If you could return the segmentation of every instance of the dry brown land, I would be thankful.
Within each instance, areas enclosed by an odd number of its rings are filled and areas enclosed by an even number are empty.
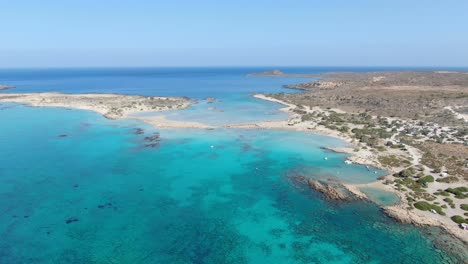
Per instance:
[[[298,104],[311,106],[334,107],[351,112],[359,112],[366,111],[371,114],[391,117],[414,118],[438,123],[442,125],[447,124],[453,125],[460,124],[458,119],[446,107],[451,105],[455,109],[468,106],[468,74],[463,72],[372,72],[370,73],[329,73],[315,76],[321,80],[287,86],[289,88],[301,89],[310,93],[306,94],[287,94],[273,95],[273,97],[287,101],[293,101]],[[459,109],[462,114],[465,109]]]

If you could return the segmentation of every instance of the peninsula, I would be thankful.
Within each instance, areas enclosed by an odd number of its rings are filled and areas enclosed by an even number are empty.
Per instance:
[[[35,106],[40,106],[59,107],[95,111],[110,119],[128,118],[133,114],[144,112],[153,112],[169,110],[177,110],[184,109],[191,105],[193,101],[183,97],[157,97],[130,95],[108,94],[75,94],[53,93],[5,93],[0,95],[0,102],[9,102],[20,103]]]
[[[0,85],[0,90],[3,90],[15,88],[15,86],[5,85]]]

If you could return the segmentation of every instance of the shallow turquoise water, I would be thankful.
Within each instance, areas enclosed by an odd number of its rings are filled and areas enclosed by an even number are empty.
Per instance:
[[[319,146],[340,146],[341,142],[331,138],[279,131],[209,130],[161,130],[161,143],[156,148],[146,147],[144,137],[156,132],[145,124],[128,121],[110,121],[90,112],[48,108],[33,108],[3,103],[0,107],[0,263],[440,263],[457,261],[437,249],[420,230],[408,225],[400,225],[381,214],[375,205],[359,202],[339,204],[325,201],[316,193],[291,181],[289,176],[299,174],[323,179],[334,177],[353,182],[369,182],[377,176],[359,166],[344,164],[345,155],[322,151]],[[145,135],[133,134],[136,127],[145,128]]]
[[[213,125],[232,123],[242,123],[263,120],[276,120],[288,118],[285,113],[278,111],[279,104],[253,98],[250,95],[254,93],[299,92],[297,90],[283,89],[281,85],[303,82],[310,79],[303,78],[259,77],[247,77],[248,74],[272,69],[267,67],[255,68],[216,68],[138,68],[56,69],[0,69],[0,84],[15,85],[15,89],[0,91],[2,93],[48,92],[85,93],[108,93],[131,94],[158,96],[187,96],[199,102],[186,110],[182,111],[165,112],[171,119],[196,121]],[[209,104],[204,100],[208,97],[217,98],[215,102]],[[304,71],[299,67],[287,70],[293,72]]]
[[[361,188],[361,191],[365,193],[370,199],[380,205],[384,206],[388,206],[397,204],[399,201],[399,197],[394,193],[385,191],[380,189],[368,187],[364,187],[366,188]]]

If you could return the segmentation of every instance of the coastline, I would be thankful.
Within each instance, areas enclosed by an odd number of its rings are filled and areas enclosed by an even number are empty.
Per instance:
[[[157,112],[169,110],[182,110],[190,106],[192,102],[184,98],[132,96],[111,94],[82,94],[74,95],[55,93],[39,93],[37,94],[0,94],[0,101],[13,102],[39,107],[60,107],[94,111],[110,119],[135,119],[149,124],[157,128],[184,128],[207,129],[223,128],[288,130],[305,132],[338,138],[348,143],[351,147],[337,148],[327,148],[327,150],[350,154],[348,160],[357,164],[368,165],[388,171],[388,176],[399,171],[399,170],[382,166],[369,149],[358,148],[358,143],[348,135],[331,129],[298,120],[300,116],[292,111],[298,106],[260,94],[252,95],[257,99],[270,101],[284,105],[281,111],[287,112],[290,116],[289,120],[268,121],[240,124],[231,124],[215,127],[196,122],[178,121],[166,119],[164,115],[139,117],[132,114],[147,112]],[[372,200],[359,189],[363,187],[371,187],[395,193],[401,198],[399,204],[391,206],[380,206],[384,213],[400,222],[413,224],[419,226],[436,226],[440,227],[464,243],[468,243],[468,234],[461,229],[448,218],[436,217],[427,211],[409,210],[404,202],[404,194],[395,190],[390,186],[384,184],[383,180],[378,180],[367,184],[343,184],[347,189],[358,197],[371,201]],[[156,105],[152,104],[148,105],[144,103],[120,112],[112,111],[114,104],[123,105],[130,102],[149,102],[147,101],[158,102]],[[305,111],[324,111],[316,106],[312,109],[305,107]],[[113,103],[96,103],[96,100],[107,100]],[[60,101],[46,100],[58,97],[62,99]],[[332,110],[339,111],[337,108]]]
[[[390,186],[385,184],[383,179],[364,184],[352,184],[342,183],[348,190],[359,198],[374,202],[359,188],[366,187],[372,187],[383,191],[395,193],[401,200],[398,204],[390,206],[379,206],[385,214],[399,222],[419,226],[433,226],[440,227],[452,236],[458,239],[466,245],[468,242],[468,233],[460,228],[452,222],[449,218],[434,216],[432,213],[415,209],[409,210],[406,203],[404,194],[395,190]],[[273,121],[269,122],[261,122],[255,125],[235,125],[230,127],[261,129],[282,129],[298,131],[303,131],[338,138],[348,143],[353,147],[337,148],[325,148],[331,151],[349,154],[351,156],[347,159],[354,163],[364,165],[369,165],[384,170],[388,172],[385,178],[399,171],[398,169],[386,167],[382,166],[375,157],[372,152],[363,150],[353,151],[357,146],[356,142],[350,137],[343,133],[323,127],[301,125],[301,123],[292,125],[288,125],[287,121]],[[254,95],[256,98],[278,103],[287,106],[281,110],[288,112],[293,119],[295,114],[292,110],[297,106],[274,98],[263,95]],[[415,159],[421,159],[420,153],[415,153],[418,157]]]

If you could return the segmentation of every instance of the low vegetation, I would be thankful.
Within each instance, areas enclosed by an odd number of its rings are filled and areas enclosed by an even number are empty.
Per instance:
[[[433,210],[437,212],[438,214],[442,215],[446,215],[442,208],[440,206],[423,201],[419,201],[419,202],[414,203],[414,207],[420,210],[425,211],[429,211]]]
[[[467,198],[468,196],[467,191],[468,193],[468,187],[458,187],[454,188],[449,188],[444,191],[451,193],[455,195],[455,198],[462,199]]]
[[[397,156],[392,154],[393,155],[380,156],[379,155],[378,160],[383,166],[390,167],[401,167],[410,165],[412,163],[406,159],[398,157]]]
[[[468,223],[468,219],[464,219],[462,216],[458,215],[455,215],[451,217],[452,221],[458,224],[467,223]]]
[[[439,178],[436,180],[437,182],[446,183],[452,183],[457,182],[460,180],[457,177],[453,176],[446,176],[448,177]]]

